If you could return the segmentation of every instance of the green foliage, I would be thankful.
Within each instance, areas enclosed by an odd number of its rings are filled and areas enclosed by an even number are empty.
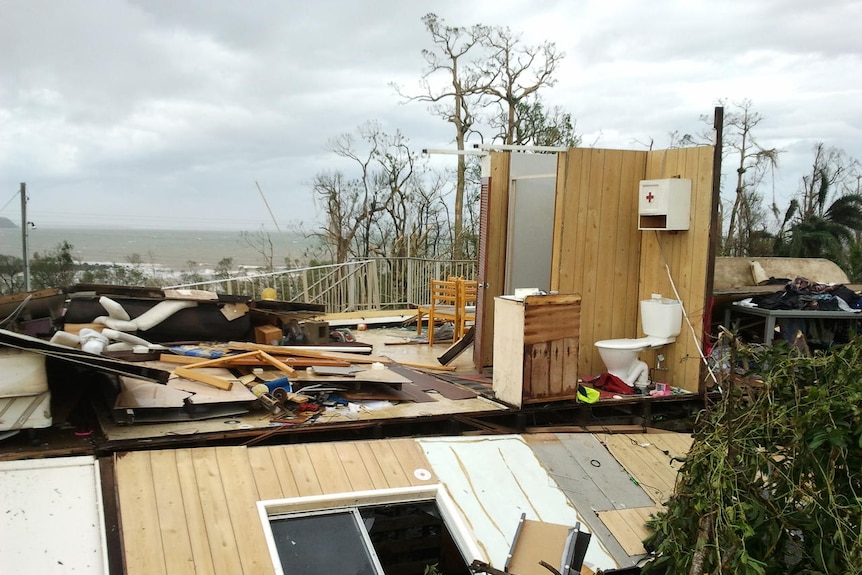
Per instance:
[[[30,263],[30,276],[33,289],[60,288],[74,284],[76,272],[76,263],[72,253],[74,246],[67,241],[63,241],[52,250],[41,254],[35,253]]]
[[[19,257],[8,255],[0,255],[0,293],[5,294],[13,294],[23,290],[23,259]]]
[[[537,97],[529,101],[521,101],[517,103],[515,113],[515,138],[518,143],[524,145],[578,147],[581,143],[581,137],[575,132],[576,122],[569,113],[564,111],[558,106],[546,108],[540,99]]]
[[[765,351],[739,351],[740,364],[755,366],[761,384],[754,386],[729,385],[722,400],[702,414],[694,442],[666,511],[651,520],[654,532],[644,544],[656,554],[643,570],[644,574],[727,573],[752,575],[862,573],[862,372],[862,339],[811,357],[800,357],[779,346]]]
[[[108,285],[141,286],[149,286],[156,287],[160,285],[157,278],[147,274],[141,265],[135,264],[128,266],[114,264],[108,265],[90,265],[83,265],[79,275],[79,281],[83,283],[103,284]]]

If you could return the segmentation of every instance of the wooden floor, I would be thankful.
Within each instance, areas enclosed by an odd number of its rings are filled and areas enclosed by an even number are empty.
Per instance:
[[[261,575],[273,572],[256,501],[362,490],[435,484],[438,480],[433,474],[426,480],[417,479],[414,469],[431,469],[418,444],[412,439],[368,442],[347,442],[261,447],[221,447],[120,453],[114,457],[126,573],[151,575],[180,573]]]
[[[663,433],[642,434],[576,433],[540,433],[524,435],[525,439],[575,507],[584,512],[584,518],[594,536],[598,537],[621,565],[634,565],[645,552],[641,541],[649,534],[645,524],[650,516],[663,509],[663,504],[672,493],[681,464],[672,458],[686,455],[693,440],[689,434]]]
[[[646,523],[650,516],[664,510],[664,505],[673,493],[681,463],[676,458],[683,458],[691,447],[692,439],[690,435],[670,433],[649,433],[645,434],[606,435],[601,438],[610,452],[624,467],[634,482],[655,501],[653,506],[614,510],[597,513],[602,521],[629,555],[641,555],[645,553],[642,542],[649,534]]]

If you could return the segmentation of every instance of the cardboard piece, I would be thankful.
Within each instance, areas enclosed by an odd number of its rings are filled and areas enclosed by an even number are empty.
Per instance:
[[[508,572],[524,575],[546,575],[550,572],[541,562],[547,563],[564,575],[580,572],[590,535],[579,531],[580,523],[574,527],[525,519],[523,514],[513,542],[511,550],[504,569]]]
[[[284,335],[281,328],[273,325],[263,325],[254,327],[255,342],[259,344],[272,345],[279,345],[283,339]]]

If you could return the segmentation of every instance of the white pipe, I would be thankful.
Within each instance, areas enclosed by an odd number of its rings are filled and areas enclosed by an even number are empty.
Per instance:
[[[197,302],[193,301],[175,300],[166,300],[160,302],[143,314],[133,320],[139,331],[146,331],[158,325],[176,313],[180,310],[197,306]]]
[[[554,152],[567,152],[570,148],[561,146],[543,146],[521,145],[493,144],[474,144],[474,149],[491,151],[495,150],[514,151]]]
[[[94,319],[94,323],[104,325],[113,330],[130,332],[137,331],[138,329],[137,323],[133,321],[125,321],[106,316],[100,316]]]
[[[109,317],[124,321],[129,321],[130,317],[127,311],[117,302],[105,296],[100,296],[99,302],[108,313]]]
[[[111,329],[104,329],[101,333],[110,339],[125,342],[132,345],[141,345],[149,347],[151,343],[144,339],[128,333]]]

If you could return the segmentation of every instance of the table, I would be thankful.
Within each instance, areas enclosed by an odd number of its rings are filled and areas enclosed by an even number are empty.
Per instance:
[[[746,306],[735,303],[725,309],[725,324],[730,327],[733,314],[760,317],[764,318],[764,327],[763,342],[771,346],[774,336],[776,324],[780,319],[827,319],[845,321],[851,320],[855,321],[862,320],[862,311],[830,311],[808,310],[777,310]]]

